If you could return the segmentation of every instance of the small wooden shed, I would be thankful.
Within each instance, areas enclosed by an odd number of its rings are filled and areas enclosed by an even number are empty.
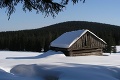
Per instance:
[[[107,43],[103,40],[97,36],[92,32],[88,30],[79,30],[75,31],[67,32],[63,34],[52,42],[51,41],[50,49],[53,50],[57,51],[61,51],[67,56],[75,56],[90,55],[102,55],[102,49],[105,48],[105,47]]]

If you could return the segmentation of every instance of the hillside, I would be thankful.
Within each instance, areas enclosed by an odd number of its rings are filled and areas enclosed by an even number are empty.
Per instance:
[[[58,23],[53,25],[52,25],[37,29],[29,30],[16,31],[0,32],[0,46],[1,44],[0,48],[1,50],[5,50],[6,48],[6,50],[19,51],[41,51],[42,48],[46,49],[44,50],[46,51],[48,50],[50,42],[52,41],[65,32],[70,31],[82,29],[88,29],[107,42],[108,46],[106,51],[110,51],[110,46],[113,45],[119,45],[120,43],[120,27],[118,26],[107,24],[93,22],[79,21],[69,21],[67,22]]]

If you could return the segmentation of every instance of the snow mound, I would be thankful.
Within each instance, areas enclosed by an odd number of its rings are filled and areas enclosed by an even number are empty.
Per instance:
[[[57,52],[50,50],[48,51],[44,53],[43,52],[43,56],[52,57],[56,57],[54,56],[59,57],[66,57],[63,52],[59,51]]]
[[[82,65],[78,67],[74,67],[66,68],[67,70],[65,73],[60,76],[60,80],[120,80],[120,69],[118,68],[106,67],[102,66],[88,65]]]
[[[0,70],[0,80],[10,80],[14,79],[13,75],[8,73],[1,69]]]
[[[28,65],[23,64],[19,65],[18,65],[14,67],[10,70],[10,74],[7,73],[1,70],[0,72],[0,76],[1,74],[4,76],[0,77],[0,80],[6,80],[11,79],[18,80],[22,79],[20,80],[90,80],[88,79],[93,80],[120,80],[120,69],[116,67],[107,67],[103,66],[91,65],[86,65],[80,64],[82,65],[72,64],[67,64],[70,66],[60,66],[53,69],[49,69],[45,68],[45,65],[44,66],[40,66],[35,64]],[[5,75],[8,76],[6,79]],[[51,67],[47,65],[46,65],[46,66]]]
[[[59,77],[60,76],[60,72],[56,71],[49,70],[41,67],[42,66],[35,65],[37,64],[28,65],[20,64],[22,65],[18,65],[12,68],[10,72],[14,74],[15,75],[16,75],[24,77],[35,77],[41,79],[46,80],[50,79],[48,80],[57,80]]]

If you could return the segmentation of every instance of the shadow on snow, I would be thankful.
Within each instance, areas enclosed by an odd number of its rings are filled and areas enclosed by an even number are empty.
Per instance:
[[[105,66],[91,65],[80,64],[68,63],[59,62],[59,63],[63,64],[61,65],[63,66],[52,65],[38,65],[34,64],[28,65],[22,64],[14,66],[10,71],[10,74],[15,74],[12,76],[17,76],[20,78],[18,79],[17,77],[13,77],[14,80],[20,80],[21,78],[19,77],[22,77],[22,79],[23,80],[30,78],[35,78],[31,80],[120,80],[120,69],[116,67],[108,66],[109,67]],[[63,65],[67,65],[65,66],[64,67]],[[6,73],[7,75],[9,74],[7,73]],[[2,72],[1,70],[0,73]],[[1,77],[0,79],[1,80]]]
[[[60,52],[49,51],[41,54],[40,52],[40,55],[36,56],[24,57],[8,57],[5,59],[37,59],[42,58],[49,57],[56,54],[62,54],[64,53]]]

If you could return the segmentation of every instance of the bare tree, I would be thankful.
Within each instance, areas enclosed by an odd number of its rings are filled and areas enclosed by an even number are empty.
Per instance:
[[[79,3],[77,2],[82,1],[84,4],[85,0],[59,0],[59,3],[58,0],[57,1],[53,0],[0,0],[0,7],[1,9],[6,8],[7,10],[7,14],[9,18],[7,19],[10,19],[11,14],[15,12],[16,8],[15,10],[15,6],[17,6],[20,2],[23,6],[22,7],[23,11],[27,12],[26,11],[28,10],[29,11],[35,10],[36,12],[37,13],[41,13],[46,15],[44,16],[47,16],[52,15],[50,16],[55,17],[55,15],[62,11],[63,11],[63,9],[69,2],[70,1],[74,2],[72,3],[74,4]]]

